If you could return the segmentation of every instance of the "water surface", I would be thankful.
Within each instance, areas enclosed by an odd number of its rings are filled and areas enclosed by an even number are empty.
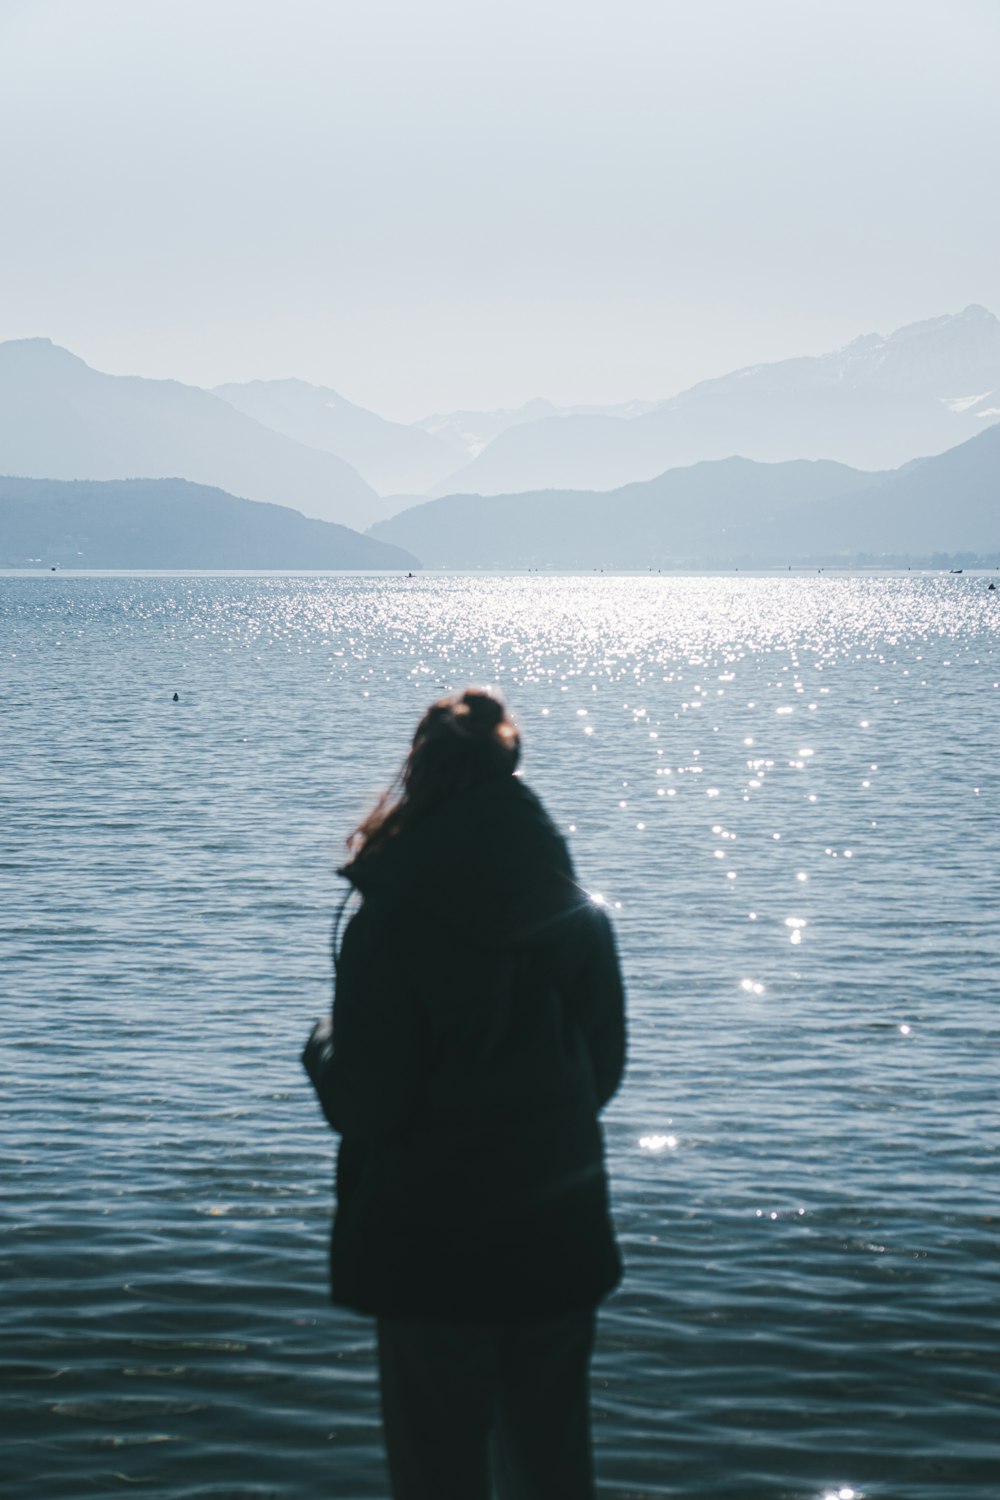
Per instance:
[[[525,774],[569,837],[582,882],[613,906],[630,992],[631,1060],[626,1087],[607,1112],[608,1149],[629,1276],[603,1312],[594,1391],[599,1477],[608,1500],[696,1496],[704,1500],[994,1500],[1000,1488],[1000,1284],[997,1108],[999,597],[976,575],[688,577],[65,576],[0,577],[0,795],[3,973],[0,1114],[5,1495],[57,1500],[116,1495],[362,1500],[385,1496],[370,1325],[327,1306],[325,1278],[333,1146],[297,1061],[310,1021],[328,1004],[328,938],[342,838],[395,769],[418,714],[441,691],[479,681],[505,690],[526,736]]]

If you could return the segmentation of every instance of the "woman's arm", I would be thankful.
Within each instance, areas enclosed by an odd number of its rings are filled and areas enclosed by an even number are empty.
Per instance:
[[[626,1054],[625,996],[613,928],[605,910],[588,899],[567,915],[560,925],[557,948],[560,987],[566,999],[570,1016],[583,1035],[593,1068],[598,1108],[603,1108],[619,1088],[624,1071]]]
[[[405,923],[394,923],[367,901],[347,926],[338,963],[332,1023],[318,1022],[302,1056],[328,1122],[343,1134],[372,1140],[392,1135],[413,1111],[424,1089],[424,1031],[417,992],[407,976]]]

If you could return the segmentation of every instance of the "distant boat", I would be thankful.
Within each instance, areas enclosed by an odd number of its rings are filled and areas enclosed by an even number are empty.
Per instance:
[[[949,571],[953,574],[960,574],[963,572],[963,568],[954,568]]]

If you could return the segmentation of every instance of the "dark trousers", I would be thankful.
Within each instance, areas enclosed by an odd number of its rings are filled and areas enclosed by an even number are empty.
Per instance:
[[[588,1369],[594,1338],[595,1314],[590,1309],[549,1321],[502,1326],[403,1319],[378,1319],[378,1350],[385,1439],[395,1500],[491,1500],[491,1476],[499,1500],[591,1500],[594,1494],[590,1443]]]

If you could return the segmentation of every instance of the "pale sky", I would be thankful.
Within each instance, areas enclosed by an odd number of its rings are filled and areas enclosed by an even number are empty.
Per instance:
[[[833,348],[856,335],[983,303],[1000,315],[1000,3],[996,0],[341,0],[0,0],[0,338],[46,335],[105,371],[177,378],[197,384],[300,375],[400,421],[461,406],[515,405],[536,394],[564,403],[656,399],[743,364]]]

